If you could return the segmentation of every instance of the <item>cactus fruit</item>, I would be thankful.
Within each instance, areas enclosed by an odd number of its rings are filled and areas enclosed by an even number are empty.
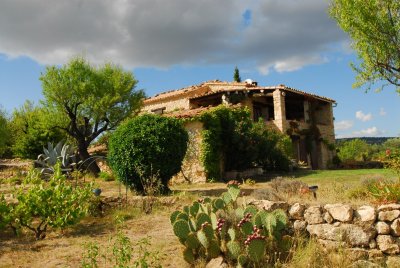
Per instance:
[[[175,221],[176,221],[177,217],[181,212],[179,211],[174,211],[170,216],[170,221],[172,225]]]
[[[183,256],[185,261],[191,264],[193,264],[195,261],[196,260],[192,250],[189,248],[185,248],[183,252]]]
[[[217,241],[213,239],[214,240],[210,240],[209,246],[207,250],[207,254],[210,258],[214,258],[218,257],[221,251],[220,252],[220,247]]]
[[[200,229],[201,225],[207,222],[207,223],[211,223],[211,219],[210,216],[205,213],[199,213],[196,218],[196,224],[198,229]]]
[[[264,258],[266,247],[266,239],[256,238],[251,240],[250,241],[247,246],[247,252],[249,257],[251,261],[258,263]]]
[[[189,232],[190,234],[189,226],[187,222],[183,220],[178,220],[174,223],[173,228],[174,233],[178,238],[187,239]]]
[[[228,252],[229,259],[230,258],[236,260],[239,256],[241,252],[241,247],[239,242],[238,241],[230,240],[226,245]]]

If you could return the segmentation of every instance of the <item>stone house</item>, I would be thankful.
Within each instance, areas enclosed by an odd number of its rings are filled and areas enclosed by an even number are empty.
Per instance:
[[[314,169],[325,169],[332,160],[334,153],[332,146],[335,141],[333,118],[333,106],[337,105],[334,100],[288,87],[284,85],[272,86],[260,86],[248,78],[245,82],[234,82],[210,81],[197,85],[161,93],[146,99],[144,103],[143,112],[147,112],[182,118],[187,118],[195,116],[211,108],[222,104],[249,107],[253,120],[258,121],[261,117],[268,126],[289,135],[292,139],[294,156],[298,162],[302,162]],[[203,181],[204,173],[200,164],[192,162],[185,172],[195,173],[190,175],[196,181]],[[190,135],[194,135],[196,141],[200,143],[202,126],[201,122],[191,122],[185,125]],[[193,159],[198,158],[198,155],[193,155]],[[186,168],[183,167],[183,174]]]

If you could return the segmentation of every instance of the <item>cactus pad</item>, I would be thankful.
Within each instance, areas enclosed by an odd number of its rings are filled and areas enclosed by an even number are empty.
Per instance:
[[[229,257],[230,258],[236,260],[239,256],[241,252],[241,247],[239,242],[237,241],[229,241],[226,245],[228,251]]]
[[[220,248],[218,242],[215,240],[210,240],[209,246],[207,250],[208,256],[211,258],[215,258],[219,256],[220,252]]]
[[[187,237],[189,233],[190,232],[188,223],[186,221],[182,220],[178,220],[174,223],[173,228],[173,230],[175,234],[178,238],[187,239]]]
[[[236,209],[235,212],[236,217],[239,219],[244,217],[244,209],[240,207]]]
[[[185,261],[191,264],[193,264],[195,261],[195,257],[192,250],[189,248],[185,248],[183,252],[183,256]]]
[[[266,246],[266,241],[263,239],[255,239],[250,241],[247,247],[247,252],[250,259],[251,260],[257,263],[258,263],[264,258]]]
[[[241,232],[246,236],[251,235],[253,232],[253,226],[251,222],[245,222],[245,224],[244,222],[240,228]]]
[[[199,230],[197,233],[197,237],[199,241],[203,247],[208,248],[209,246],[209,240],[206,234],[203,230]]]
[[[209,239],[214,239],[215,235],[214,237],[214,230],[210,224],[207,225],[202,228],[202,229],[206,235]]]
[[[231,203],[232,199],[231,195],[227,192],[224,192],[221,197],[222,197],[223,200],[225,204],[227,204]]]
[[[175,221],[176,221],[177,217],[181,212],[179,211],[174,211],[170,216],[170,221],[172,225]]]
[[[196,218],[196,224],[198,229],[200,229],[202,224],[207,223],[205,222],[211,223],[211,219],[210,216],[205,213],[199,213]]]
[[[193,205],[189,207],[189,211],[191,216],[196,217],[197,214],[199,210],[200,206],[201,205],[197,202],[195,202],[192,204]]]
[[[250,205],[246,207],[244,211],[244,215],[247,215],[245,214],[250,213],[253,217],[257,214],[258,210],[255,206]]]
[[[240,189],[239,186],[235,185],[230,185],[228,188],[228,193],[230,194],[232,201],[237,201],[235,200],[239,197],[240,193]]]
[[[189,219],[189,217],[187,213],[184,213],[182,212],[178,214],[175,221],[180,220],[188,221]]]
[[[229,234],[230,240],[235,240],[236,238],[236,233],[235,229],[231,228],[229,228],[227,232]]]
[[[212,204],[215,210],[223,209],[225,206],[225,202],[220,198],[215,199],[212,203]]]
[[[197,237],[196,233],[190,232],[185,242],[185,245],[189,248],[193,249],[197,249],[200,245],[200,243]]]
[[[246,263],[247,264],[249,260],[247,256],[242,254],[243,255],[239,255],[238,259],[237,257],[239,267],[246,267]]]

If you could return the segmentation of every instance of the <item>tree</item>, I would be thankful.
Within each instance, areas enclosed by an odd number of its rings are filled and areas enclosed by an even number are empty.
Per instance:
[[[0,107],[0,156],[1,156],[6,153],[8,145],[10,138],[9,128],[8,121],[6,114]]]
[[[47,146],[48,142],[58,142],[67,139],[67,135],[60,129],[52,127],[50,118],[55,116],[55,114],[50,112],[45,108],[41,106],[35,106],[31,101],[27,101],[19,108],[14,110],[9,123],[12,136],[12,152],[14,156],[25,158],[35,159],[39,154],[43,153],[43,147]]]
[[[338,155],[341,161],[346,161],[353,160],[362,161],[369,160],[371,152],[370,145],[363,140],[359,139],[351,139],[353,140],[346,141],[339,145],[339,150]]]
[[[234,77],[233,77],[235,82],[241,82],[241,78],[240,76],[238,67],[236,65],[234,72]]]
[[[134,90],[137,82],[131,72],[124,71],[121,67],[108,63],[98,67],[91,66],[85,59],[79,57],[73,59],[68,63],[62,67],[52,66],[47,67],[45,73],[41,75],[40,80],[42,81],[43,93],[45,100],[45,105],[50,109],[63,114],[65,118],[58,118],[55,123],[57,127],[63,130],[75,140],[81,160],[85,163],[88,170],[95,174],[99,173],[99,169],[95,162],[88,160],[90,156],[87,149],[91,142],[104,132],[115,129],[124,119],[138,113],[145,95],[142,90]]]
[[[353,86],[360,87],[366,84],[368,85],[367,90],[374,84],[382,80],[388,82],[379,88],[381,89],[386,85],[391,84],[396,87],[396,91],[400,93],[400,1],[396,0],[333,0],[330,10],[330,14],[338,23],[341,28],[350,35],[353,40],[352,46],[356,51],[361,62],[358,66],[352,64],[353,69],[357,72],[356,81]]]

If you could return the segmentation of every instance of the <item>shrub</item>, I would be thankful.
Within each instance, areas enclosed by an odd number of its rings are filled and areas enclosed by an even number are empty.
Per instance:
[[[213,199],[207,198],[195,202],[190,206],[185,206],[182,211],[176,211],[171,214],[170,219],[175,234],[184,246],[183,257],[189,264],[194,264],[200,260],[208,260],[220,256],[233,267],[264,267],[275,262],[278,258],[283,257],[288,251],[292,242],[290,237],[283,235],[288,220],[284,211],[278,210],[271,212],[260,210],[251,205],[245,206],[240,206],[237,200],[240,194],[240,190],[236,181],[228,183],[228,191],[223,193],[220,198]]]
[[[56,165],[55,172],[47,183],[37,178],[27,178],[24,185],[16,190],[14,194],[19,202],[15,205],[9,205],[9,212],[12,216],[10,223],[14,228],[26,228],[35,233],[36,239],[44,239],[48,226],[55,228],[63,228],[76,223],[87,213],[89,206],[89,201],[92,195],[91,188],[91,184],[84,187],[74,187],[68,183],[65,177],[61,173],[60,165]]]
[[[109,145],[109,159],[111,167],[119,180],[128,185],[133,186],[138,192],[143,192],[143,187],[140,176],[150,178],[154,172],[159,175],[162,183],[166,188],[170,178],[179,171],[187,149],[188,135],[181,123],[177,119],[148,114],[137,117],[128,121],[117,129],[110,138]]]

